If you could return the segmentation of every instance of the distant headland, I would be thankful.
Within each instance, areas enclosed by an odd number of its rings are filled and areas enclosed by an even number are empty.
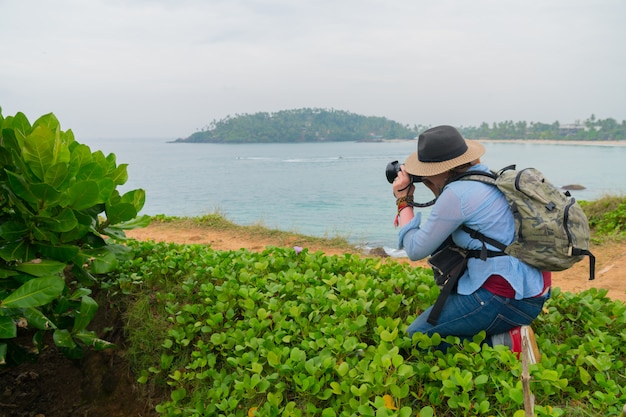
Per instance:
[[[302,108],[271,113],[263,112],[230,116],[218,121],[212,121],[209,125],[185,138],[175,139],[175,143],[276,143],[345,141],[368,142],[377,142],[385,140],[412,140],[431,125],[406,125],[381,117],[360,115],[341,110],[312,108]],[[478,127],[456,126],[467,139],[498,140],[535,140],[601,142],[626,141],[626,120],[619,123],[614,119],[598,119],[593,115],[582,122],[578,121],[569,124],[530,122],[521,121],[517,122],[509,121],[489,124],[484,122]]]

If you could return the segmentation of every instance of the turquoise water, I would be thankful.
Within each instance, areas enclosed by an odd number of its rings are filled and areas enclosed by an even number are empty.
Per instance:
[[[176,216],[196,216],[219,211],[232,221],[242,225],[260,223],[266,226],[316,236],[344,236],[356,244],[395,248],[397,231],[394,227],[395,200],[384,174],[386,164],[393,160],[403,161],[416,147],[416,142],[277,144],[240,144],[236,145],[168,143],[161,139],[98,140],[82,141],[94,150],[116,153],[118,164],[128,163],[129,181],[120,191],[142,187],[148,193],[142,214],[162,214]],[[520,168],[531,166],[540,169],[555,185],[580,184],[587,189],[571,193],[579,200],[592,200],[606,194],[626,194],[626,147],[524,143],[484,143],[488,151],[481,160],[495,170],[514,163]],[[419,185],[415,196],[418,201],[426,201],[432,198],[429,191]]]

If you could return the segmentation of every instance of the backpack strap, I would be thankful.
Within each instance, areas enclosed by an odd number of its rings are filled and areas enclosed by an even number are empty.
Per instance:
[[[466,171],[456,176],[449,181],[452,182],[459,180],[473,180],[493,185],[495,185],[495,181],[499,175],[493,172],[475,171]]]
[[[479,258],[484,261],[489,257],[500,256],[504,256],[508,255],[504,251],[507,246],[499,241],[491,238],[478,231],[470,228],[464,224],[460,228],[471,236],[474,239],[480,240],[482,244],[482,248],[479,250],[470,250],[468,256],[470,257]],[[499,249],[500,249],[500,252],[488,250],[486,246],[486,242],[487,243]]]
[[[480,240],[482,244],[481,250],[471,250],[467,253],[469,257],[479,258],[483,261],[490,257],[500,256],[504,256],[508,255],[504,251],[507,246],[499,241],[489,237],[478,231],[470,228],[464,224],[460,228],[471,236],[474,239]],[[476,171],[477,172],[470,171],[461,173],[450,181],[465,180],[471,180],[480,182],[491,185],[496,186],[495,182],[499,174],[509,169],[515,169],[515,165],[511,165],[504,168],[497,173],[492,172]],[[488,250],[486,244],[487,243],[501,250],[500,252]]]
[[[503,168],[496,172],[492,171],[484,172],[486,171],[466,171],[458,175],[449,181],[452,182],[458,180],[465,179],[474,180],[490,184],[495,185],[495,180],[504,172],[510,170],[515,170],[516,166],[514,163]],[[471,177],[473,178],[466,178]]]
[[[589,280],[594,280],[595,278],[595,264],[596,258],[589,250],[578,248],[571,247],[571,255],[574,256],[588,256],[589,258],[590,274]]]

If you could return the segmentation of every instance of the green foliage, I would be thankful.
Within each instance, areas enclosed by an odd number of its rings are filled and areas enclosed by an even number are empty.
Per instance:
[[[597,200],[589,202],[581,200],[580,204],[588,218],[590,226],[595,234],[600,236],[615,235],[624,235],[626,228],[626,197],[622,196],[606,196]]]
[[[133,190],[121,195],[115,188],[127,181],[126,165],[117,165],[114,154],[106,156],[99,151],[92,153],[88,146],[77,143],[71,131],[62,131],[58,121],[53,114],[44,115],[31,124],[22,112],[5,118],[0,114],[0,251],[0,364],[19,362],[42,348],[44,331],[53,331],[53,341],[70,356],[78,356],[86,345],[101,349],[110,345],[86,329],[98,308],[87,287],[96,282],[96,275],[116,269],[119,259],[128,257],[128,247],[107,242],[104,237],[124,238],[124,230],[147,224],[147,218],[137,218],[138,211],[144,206],[145,194],[143,190]],[[24,347],[14,341],[23,326],[33,334],[32,348]]]
[[[626,140],[626,120],[619,123],[614,119],[610,118],[602,120],[592,116],[583,122],[573,125],[562,125],[557,121],[550,124],[535,122],[517,121],[519,122],[507,121],[490,124],[484,122],[478,127],[463,127],[459,129],[465,137],[475,139],[532,139],[571,140],[597,141],[602,140]]]
[[[273,113],[260,113],[229,116],[219,121],[213,121],[207,128],[193,134],[187,138],[177,140],[184,142],[216,142],[220,143],[255,142],[261,143],[280,142],[352,141],[367,140],[374,140],[379,138],[396,139],[410,139],[415,137],[417,128],[413,129],[382,117],[369,117],[338,110],[314,109],[304,109],[286,110]]]
[[[520,362],[507,348],[482,346],[483,334],[462,344],[452,336],[446,340],[454,346],[445,354],[431,348],[442,342],[440,336],[415,335],[411,341],[405,334],[406,326],[438,296],[430,271],[398,263],[351,255],[333,256],[275,247],[258,254],[242,250],[222,253],[201,245],[183,245],[130,242],[136,258],[121,265],[108,284],[130,291],[138,300],[128,313],[128,324],[132,355],[137,359],[141,383],[169,387],[170,396],[156,407],[163,416],[244,416],[248,415],[335,416],[505,416],[520,415],[523,405]],[[556,291],[535,325],[544,361],[531,367],[532,389],[537,399],[536,413],[540,416],[617,415],[626,394],[624,368],[626,327],[626,305],[608,300],[603,292],[593,290],[575,296]]]

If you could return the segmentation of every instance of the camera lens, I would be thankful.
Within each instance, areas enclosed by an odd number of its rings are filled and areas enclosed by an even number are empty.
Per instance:
[[[389,163],[388,163],[385,171],[386,177],[389,183],[393,183],[393,182],[397,176],[401,168],[400,169],[400,165],[397,161],[393,161]]]
[[[401,164],[397,161],[393,161],[388,163],[385,171],[386,177],[389,183],[393,183],[401,169]],[[409,174],[410,179],[412,183],[418,183],[423,181],[423,177],[413,175]]]

